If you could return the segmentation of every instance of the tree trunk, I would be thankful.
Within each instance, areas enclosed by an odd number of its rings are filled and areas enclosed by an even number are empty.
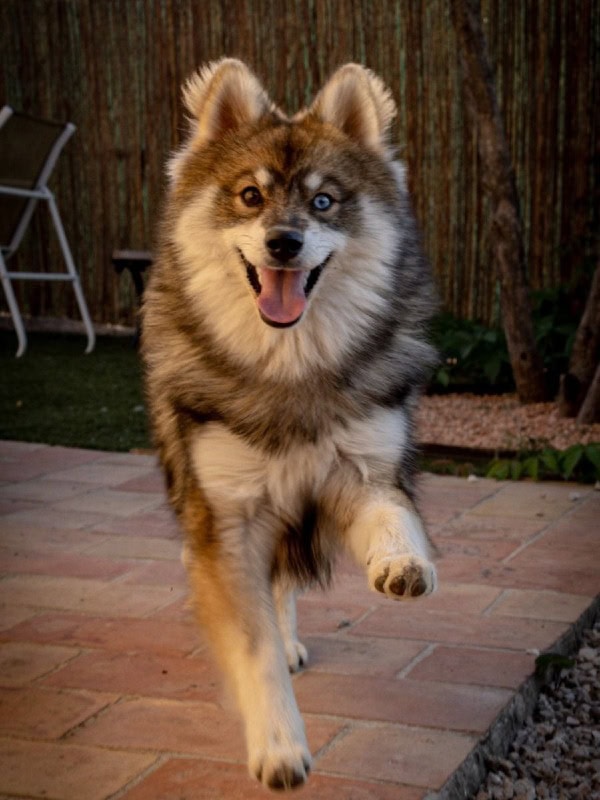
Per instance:
[[[567,373],[561,376],[558,404],[560,416],[576,417],[592,384],[600,357],[600,263],[596,268],[584,311],[576,333]]]
[[[587,393],[577,417],[577,424],[589,424],[600,421],[600,363],[596,369],[595,374],[590,387]]]
[[[467,107],[477,134],[478,149],[481,161],[483,186],[491,201],[492,209],[491,242],[493,257],[501,289],[501,306],[510,359],[519,399],[525,403],[542,401],[547,397],[542,361],[536,346],[529,293],[525,275],[522,231],[516,183],[503,125],[497,104],[493,76],[482,26],[479,0],[450,0],[453,23],[457,36]]]

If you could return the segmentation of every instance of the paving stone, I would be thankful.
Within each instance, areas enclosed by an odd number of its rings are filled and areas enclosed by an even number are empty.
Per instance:
[[[149,474],[146,466],[96,462],[53,472],[45,477],[40,483],[69,481],[100,486],[112,487]]]
[[[296,695],[301,708],[312,713],[330,714],[356,719],[395,722],[425,727],[484,732],[511,697],[511,693],[502,689],[473,686],[463,686],[447,683],[426,683],[422,681],[394,680],[370,677],[312,673],[308,671],[300,676],[295,682]]]
[[[137,514],[132,519],[122,518],[105,519],[94,529],[100,533],[105,532],[130,536],[143,537],[148,536],[152,537],[177,539],[180,543],[183,539],[183,534],[171,510],[162,504],[155,509],[147,513]]]
[[[80,744],[107,746],[131,750],[152,750],[170,753],[195,754],[206,757],[246,763],[246,753],[241,720],[234,711],[216,703],[135,698],[126,700],[111,707],[91,724],[76,730],[69,741]],[[344,725],[340,722],[307,716],[305,720],[308,742],[313,752],[320,750],[336,736]]]
[[[146,492],[126,492],[107,488],[90,491],[82,495],[56,503],[55,508],[60,511],[67,512],[103,514],[108,514],[114,516],[129,516],[155,508],[163,502],[163,498]]]
[[[180,561],[181,555],[181,543],[174,540],[155,537],[125,537],[121,535],[104,535],[98,537],[98,543],[92,546],[87,552],[91,555],[102,557],[136,559],[160,559]]]
[[[593,601],[593,596],[583,596],[560,592],[510,589],[494,607],[491,613],[494,615],[558,621],[563,622],[574,622]]]
[[[197,800],[264,800],[268,795],[258,782],[250,780],[246,768],[242,765],[193,759],[170,759],[123,796],[123,800],[173,800],[177,798],[193,798]],[[354,779],[350,780],[322,775],[317,772],[312,774],[307,785],[300,790],[302,800],[422,800],[424,794],[423,790],[413,787],[375,783]]]
[[[383,725],[374,727],[355,729],[334,745],[318,764],[320,769],[358,778],[394,781],[402,780],[406,784],[425,787],[432,789],[439,789],[456,768],[472,750],[476,742],[475,738],[448,731],[423,730],[418,728]]]
[[[379,607],[349,631],[351,635],[379,636],[449,644],[471,645],[519,651],[525,651],[531,648],[543,649],[552,645],[567,629],[564,623],[542,620],[519,619],[497,616],[488,617],[439,611],[434,612],[420,611],[418,604],[413,604],[409,613],[392,614],[387,608]]]
[[[32,551],[28,552],[16,553],[12,550],[4,550],[0,548],[0,572],[7,574],[33,574],[79,578],[110,579],[127,574],[134,568],[131,562],[113,559],[66,553],[47,553]]]
[[[135,566],[132,566],[127,575],[123,577],[122,582],[128,584],[136,584],[180,587],[187,592],[187,582],[185,569],[180,560],[170,560],[137,562]]]
[[[568,497],[574,490],[574,485],[542,484],[537,484],[513,482],[504,484],[502,488],[490,498],[484,500],[470,510],[469,514],[481,516],[502,516],[512,519],[543,519],[547,522],[557,519],[572,508],[574,502]]]
[[[351,675],[352,674],[393,678],[401,670],[413,661],[425,648],[424,643],[411,641],[396,641],[363,637],[342,636],[306,637],[302,640],[309,652],[309,667],[311,671]]]
[[[413,666],[405,676],[413,680],[419,680],[482,685],[516,689],[533,673],[535,657],[529,654],[477,648],[465,648],[437,646],[432,652]]]
[[[44,609],[55,609],[92,614],[128,616],[142,616],[166,604],[177,596],[180,591],[170,587],[152,586],[137,586],[133,591],[131,586],[97,580],[37,575],[19,575],[7,578],[0,582],[0,603],[8,603]]]
[[[5,687],[18,686],[24,686],[30,682],[48,673],[77,656],[78,652],[76,648],[42,646],[37,644],[24,642],[5,642],[0,645],[0,685]]]
[[[0,688],[0,735],[10,735],[16,737],[42,739],[58,739],[68,731],[94,715],[117,699],[116,695],[85,692],[74,692],[56,691],[29,686],[21,688]]]
[[[59,480],[47,481],[36,479],[11,484],[0,488],[0,499],[10,498],[20,500],[27,500],[42,503],[51,503],[83,494],[89,491],[89,487],[69,480]]]
[[[32,618],[36,613],[34,610],[8,604],[0,605],[0,631],[8,630],[21,623]]]
[[[184,656],[198,650],[201,644],[197,627],[192,620],[185,618],[178,620],[142,619],[110,617],[94,617],[71,614],[49,613],[38,615],[25,621],[0,635],[13,641],[27,641],[37,643],[108,650],[120,653],[155,653]]]
[[[63,800],[104,800],[145,770],[155,761],[155,756],[72,746],[62,743],[30,742],[3,738],[0,742],[0,792],[24,796],[59,798]]]
[[[456,518],[442,525],[436,525],[432,531],[438,544],[441,539],[456,537],[460,539],[477,541],[484,540],[503,541],[512,540],[516,542],[515,546],[530,539],[548,525],[548,521],[541,518],[527,519],[510,517],[488,514],[484,516],[471,513],[467,511]]]
[[[223,692],[221,676],[212,662],[207,657],[189,658],[173,656],[165,653],[126,653],[101,651],[85,653],[44,680],[43,685],[64,688],[78,688],[104,692],[115,692],[119,694],[186,700],[214,701],[222,697]]]

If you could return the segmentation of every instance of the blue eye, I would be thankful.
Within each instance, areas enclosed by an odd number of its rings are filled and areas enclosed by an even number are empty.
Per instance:
[[[314,209],[318,211],[326,211],[332,206],[334,202],[333,198],[329,195],[325,193],[318,193],[312,200],[311,204]]]

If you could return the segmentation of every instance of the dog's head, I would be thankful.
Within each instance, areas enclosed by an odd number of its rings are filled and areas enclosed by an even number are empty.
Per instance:
[[[241,61],[226,59],[207,65],[184,85],[184,102],[190,114],[191,132],[188,140],[170,162],[173,200],[177,209],[177,242],[187,261],[214,265],[194,280],[200,292],[230,276],[236,284],[229,283],[231,302],[240,307],[240,283],[244,283],[245,304],[269,326],[283,329],[298,324],[318,295],[329,271],[337,273],[336,284],[329,286],[333,293],[343,293],[344,265],[388,261],[397,242],[391,213],[397,205],[401,171],[387,142],[396,107],[382,81],[366,68],[350,63],[334,73],[309,108],[288,119],[270,100],[257,79]],[[385,278],[369,280],[362,278],[381,299]]]

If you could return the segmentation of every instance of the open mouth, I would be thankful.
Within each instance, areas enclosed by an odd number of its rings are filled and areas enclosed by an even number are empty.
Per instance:
[[[265,323],[275,327],[283,328],[291,326],[298,322],[305,310],[309,297],[332,254],[327,257],[321,264],[309,271],[305,270],[258,268],[249,262],[240,250],[240,256],[246,269],[248,280],[257,298],[258,307],[261,317]]]

